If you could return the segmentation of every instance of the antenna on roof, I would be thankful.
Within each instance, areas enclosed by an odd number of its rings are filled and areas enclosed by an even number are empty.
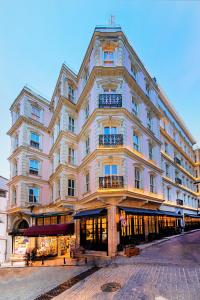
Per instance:
[[[111,26],[115,26],[115,16],[114,15],[110,15],[109,22],[110,27]]]

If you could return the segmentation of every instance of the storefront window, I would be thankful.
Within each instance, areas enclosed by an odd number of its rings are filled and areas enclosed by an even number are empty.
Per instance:
[[[107,232],[107,217],[105,216],[100,216],[98,217],[82,219],[80,225],[80,231],[81,244],[84,248],[94,250],[107,250],[107,237],[108,239]]]
[[[28,250],[29,243],[29,239],[27,237],[19,236],[15,236],[14,239],[14,254],[19,255],[25,255],[27,248]]]

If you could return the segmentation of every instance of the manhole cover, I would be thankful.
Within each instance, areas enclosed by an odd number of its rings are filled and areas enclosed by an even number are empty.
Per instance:
[[[107,283],[101,286],[101,290],[104,292],[114,292],[120,289],[121,287],[121,285],[119,283],[115,282],[109,282],[111,283]]]

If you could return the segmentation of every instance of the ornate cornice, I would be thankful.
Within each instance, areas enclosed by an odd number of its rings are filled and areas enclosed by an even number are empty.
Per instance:
[[[15,150],[13,152],[9,157],[8,160],[12,160],[14,158],[18,155],[20,154],[20,152],[24,151],[34,155],[40,156],[47,159],[49,158],[49,155],[45,153],[40,150],[37,150],[31,147],[27,146],[24,146],[22,145],[20,146]]]
[[[9,180],[8,186],[12,186],[10,185],[16,184],[21,181],[25,182],[34,183],[39,185],[44,184],[49,184],[49,181],[47,180],[41,179],[41,177],[38,178],[34,177],[30,177],[28,173],[27,176],[21,175],[14,176],[10,181]]]
[[[48,132],[48,128],[41,123],[30,118],[26,116],[22,115],[21,114],[15,123],[14,123],[7,133],[8,135],[12,135],[24,121],[27,124],[31,125],[40,129],[46,132]]]
[[[186,170],[181,166],[180,165],[175,163],[173,159],[165,153],[166,152],[161,151],[161,155],[166,159],[172,164],[173,164],[173,166],[177,168],[181,171],[186,175],[192,179],[194,181],[197,179]]]
[[[78,170],[77,166],[73,166],[68,164],[59,164],[54,173],[50,176],[49,181],[51,183],[64,171],[66,171],[77,174]]]
[[[183,155],[185,159],[191,163],[193,167],[195,167],[195,163],[182,149],[170,136],[162,127],[160,127],[160,131],[163,136],[165,136],[170,143]]]
[[[191,190],[186,187],[181,185],[177,185],[173,180],[165,176],[164,177],[163,175],[162,180],[174,186],[175,187],[185,191],[186,192],[190,193],[191,194],[196,197],[198,197],[198,193],[195,192]]]

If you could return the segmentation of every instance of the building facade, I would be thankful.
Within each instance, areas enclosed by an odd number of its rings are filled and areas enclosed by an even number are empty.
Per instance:
[[[0,176],[0,265],[6,260],[7,242],[7,214],[8,196],[8,186],[7,188],[8,179],[4,178],[5,177]]]
[[[9,158],[11,166],[11,178],[9,184],[9,215],[8,230],[10,237],[9,255],[24,253],[27,247],[36,247],[39,253],[45,250],[47,254],[62,255],[70,252],[70,248],[81,246],[88,250],[104,251],[108,256],[114,256],[126,244],[143,242],[178,232],[185,227],[189,229],[200,226],[198,214],[199,200],[198,180],[200,176],[199,169],[199,152],[194,150],[195,141],[183,122],[171,105],[154,78],[150,75],[130,44],[120,27],[110,26],[96,27],[78,74],[76,74],[63,63],[51,101],[46,100],[25,86],[11,107],[11,111],[13,123],[8,133],[11,138],[11,154]]]

